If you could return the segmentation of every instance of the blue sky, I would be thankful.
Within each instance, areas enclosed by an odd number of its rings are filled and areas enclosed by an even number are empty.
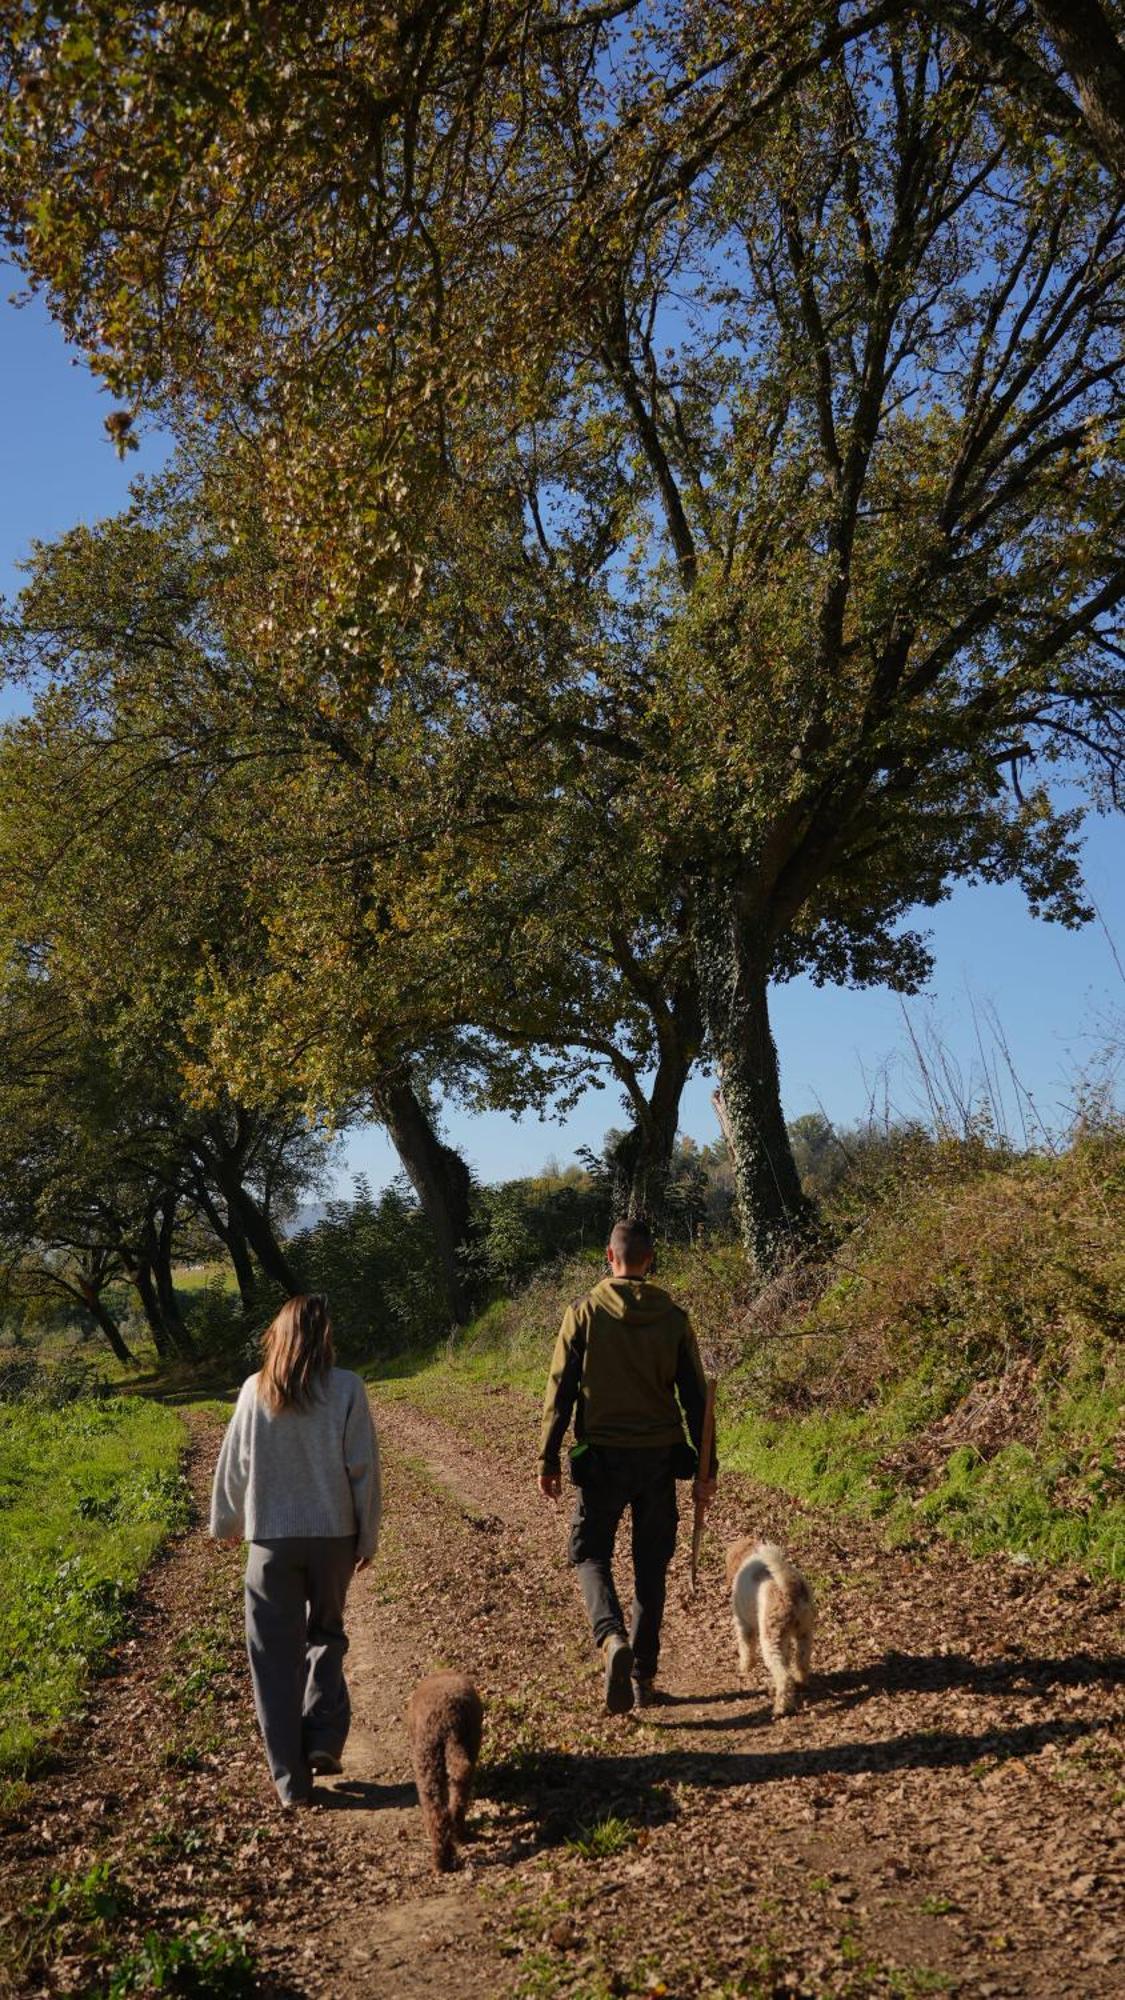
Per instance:
[[[1121,820],[1090,818],[1086,846],[1087,879],[1102,920],[1075,934],[1031,919],[1015,887],[962,888],[923,922],[932,935],[937,964],[929,994],[905,1004],[905,1014],[919,1042],[937,1033],[968,1087],[979,1072],[978,1029],[988,1058],[1007,1070],[988,1019],[998,1020],[1014,1069],[1045,1125],[1059,1124],[1080,1080],[1125,1018],[1125,925],[1125,842]],[[17,564],[34,538],[49,539],[79,521],[97,519],[125,505],[130,478],[159,465],[163,452],[159,437],[148,440],[120,464],[101,427],[111,404],[82,365],[74,366],[60,334],[37,302],[19,311],[6,302],[17,281],[0,273],[0,592],[18,589]],[[791,1116],[822,1106],[837,1123],[860,1118],[871,1099],[905,1113],[922,1107],[903,1004],[887,992],[819,989],[802,979],[775,992],[773,1011],[786,1107]],[[450,1112],[446,1131],[485,1180],[532,1172],[552,1154],[565,1163],[578,1144],[598,1145],[607,1126],[624,1122],[618,1091],[612,1087],[588,1096],[564,1124]],[[377,1186],[392,1178],[398,1163],[380,1131],[374,1130],[349,1136],[337,1180],[346,1191],[354,1171],[366,1172]],[[684,1095],[682,1129],[703,1143],[717,1135],[707,1081],[699,1076]],[[1014,1090],[1007,1085],[1007,1117],[1015,1137],[1020,1133]],[[12,711],[0,689],[0,713]]]

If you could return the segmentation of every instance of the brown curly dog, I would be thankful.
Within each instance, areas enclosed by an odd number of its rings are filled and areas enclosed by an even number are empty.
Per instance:
[[[456,1672],[442,1672],[424,1678],[413,1690],[405,1713],[419,1798],[431,1845],[435,1869],[444,1873],[456,1865],[456,1843],[465,1837],[465,1823],[482,1736],[483,1711],[480,1696],[470,1679]]]

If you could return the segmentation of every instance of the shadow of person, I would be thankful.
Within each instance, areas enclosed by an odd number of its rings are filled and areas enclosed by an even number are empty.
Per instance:
[[[661,1732],[689,1731],[695,1733],[739,1731],[771,1727],[774,1721],[768,1690],[758,1700],[749,1692],[734,1698],[745,1704],[744,1713],[663,1719],[659,1714],[643,1716],[645,1723]],[[808,1704],[803,1700],[801,1706],[811,1705],[816,1696],[810,1695]]]
[[[327,1809],[374,1810],[416,1807],[418,1803],[417,1789],[413,1782],[383,1784],[354,1778],[343,1778],[330,1788],[318,1787],[315,1794],[318,1805]]]
[[[700,1693],[673,1693],[659,1689],[655,1706],[662,1708],[685,1706],[707,1707],[744,1701],[747,1697],[744,1690],[730,1689]]]

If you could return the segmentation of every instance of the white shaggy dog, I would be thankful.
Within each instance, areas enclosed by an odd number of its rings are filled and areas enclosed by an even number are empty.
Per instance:
[[[810,1586],[778,1546],[746,1538],[730,1546],[726,1553],[726,1573],[730,1590],[741,1677],[749,1680],[755,1638],[774,1687],[774,1717],[793,1713],[797,1705],[797,1690],[807,1684],[816,1614]]]

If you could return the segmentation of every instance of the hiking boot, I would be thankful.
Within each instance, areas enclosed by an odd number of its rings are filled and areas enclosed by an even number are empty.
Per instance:
[[[653,1677],[634,1674],[632,1678],[633,1704],[636,1709],[649,1708],[659,1704],[660,1697],[656,1689]]]
[[[341,1759],[324,1750],[314,1750],[309,1753],[308,1762],[310,1770],[314,1776],[324,1776],[341,1774],[343,1768]]]
[[[634,1696],[632,1679],[633,1657],[632,1650],[622,1633],[613,1633],[605,1642],[605,1697],[606,1709],[610,1714],[619,1715],[630,1712],[634,1704]]]

